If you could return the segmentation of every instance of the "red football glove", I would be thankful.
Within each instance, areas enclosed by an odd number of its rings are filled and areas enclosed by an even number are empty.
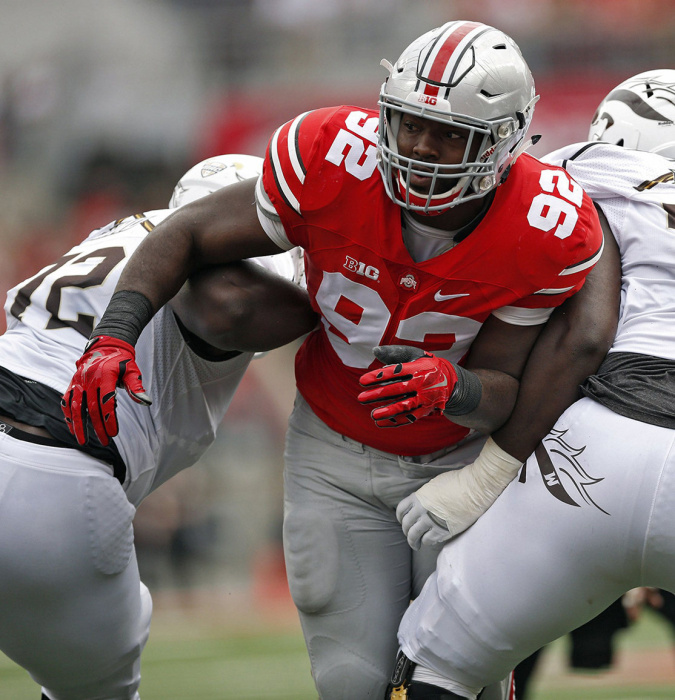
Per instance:
[[[95,432],[102,444],[107,446],[110,438],[116,436],[119,431],[116,414],[116,386],[123,386],[131,398],[138,403],[149,406],[152,402],[144,390],[140,371],[135,361],[135,348],[128,343],[113,337],[103,335],[92,338],[87,345],[84,353],[76,364],[77,369],[65,394],[62,399],[61,406],[69,429],[80,445],[84,445],[88,439],[86,418],[89,414]]]
[[[378,427],[394,427],[409,424],[436,411],[442,411],[450,398],[457,381],[457,374],[452,363],[415,347],[407,346],[381,346],[374,349],[374,354],[385,366],[362,375],[360,382],[363,387],[370,387],[358,395],[358,400],[364,404],[387,402],[384,406],[374,409],[371,415]]]

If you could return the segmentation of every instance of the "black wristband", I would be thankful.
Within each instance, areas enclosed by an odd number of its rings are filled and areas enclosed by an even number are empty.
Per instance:
[[[122,340],[130,344],[135,345],[143,329],[150,321],[154,313],[150,300],[142,293],[134,291],[122,290],[113,294],[100,322],[94,329],[90,337],[105,335]]]
[[[458,416],[470,413],[478,407],[482,396],[482,385],[478,376],[473,372],[453,363],[457,376],[457,382],[450,397],[443,410],[445,414]]]

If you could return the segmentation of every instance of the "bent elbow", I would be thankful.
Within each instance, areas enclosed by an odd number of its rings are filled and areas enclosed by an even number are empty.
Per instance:
[[[563,344],[566,352],[581,366],[585,367],[589,374],[595,372],[605,358],[613,343],[615,336],[617,324],[604,320],[599,323],[585,324],[583,328],[573,332],[564,339]]]

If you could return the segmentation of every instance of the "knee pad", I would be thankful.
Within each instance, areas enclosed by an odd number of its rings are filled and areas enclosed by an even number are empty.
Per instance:
[[[351,700],[356,699],[381,700],[384,696],[387,685],[387,673],[361,657],[343,644],[324,638],[315,638],[308,643],[308,648],[312,661],[312,672],[319,697],[323,700]]]
[[[286,515],[284,523],[284,547],[289,588],[295,604],[300,611],[307,614],[314,614],[321,611],[331,600],[337,585],[339,569],[339,545],[337,535],[331,521],[313,509],[294,506]]]

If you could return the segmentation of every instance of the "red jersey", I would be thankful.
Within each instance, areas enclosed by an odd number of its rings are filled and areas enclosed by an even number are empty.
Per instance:
[[[263,172],[263,187],[279,215],[289,241],[305,249],[307,282],[312,304],[321,317],[321,326],[306,338],[296,357],[297,388],[319,417],[334,430],[369,446],[398,455],[427,454],[454,444],[469,432],[438,414],[397,429],[379,429],[370,417],[371,408],[357,402],[360,375],[379,365],[371,351],[376,345],[411,344],[456,362],[462,359],[489,313],[504,306],[555,307],[578,290],[602,250],[602,232],[592,201],[564,170],[544,164],[525,154],[517,160],[481,222],[467,237],[445,253],[421,262],[414,262],[403,242],[401,208],[388,198],[376,162],[378,112],[347,106],[315,110],[292,120],[276,131],[268,147]]]

